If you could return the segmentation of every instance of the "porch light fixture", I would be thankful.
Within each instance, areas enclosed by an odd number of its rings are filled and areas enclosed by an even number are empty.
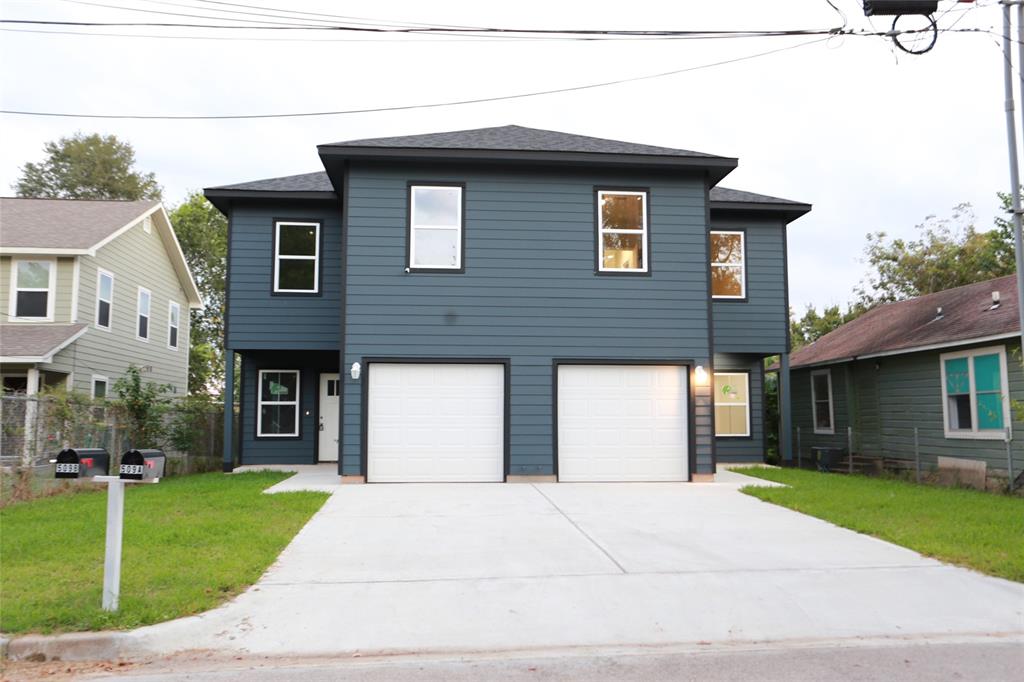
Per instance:
[[[697,365],[695,368],[695,378],[697,385],[702,386],[708,385],[708,374],[706,370],[703,365]]]
[[[361,373],[361,366],[359,362],[354,362],[351,367],[350,371],[350,375],[353,380],[359,380]]]

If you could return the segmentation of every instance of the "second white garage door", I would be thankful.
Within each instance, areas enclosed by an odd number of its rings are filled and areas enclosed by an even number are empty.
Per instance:
[[[558,369],[558,477],[560,481],[683,481],[688,479],[688,397],[687,368],[678,366],[630,365],[560,365]]]
[[[369,482],[501,482],[504,477],[504,366],[497,364],[423,364],[374,362],[368,368],[367,457]]]

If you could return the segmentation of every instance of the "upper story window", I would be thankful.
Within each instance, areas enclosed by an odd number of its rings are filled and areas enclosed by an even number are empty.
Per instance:
[[[168,348],[172,350],[177,350],[179,343],[180,305],[176,302],[170,300],[168,310]]]
[[[719,437],[750,437],[749,374],[742,372],[736,373],[714,372],[715,402],[715,435]]]
[[[95,322],[96,326],[103,329],[110,330],[112,323],[112,309],[113,297],[114,275],[111,273],[99,268],[97,279],[97,297]]]
[[[741,231],[711,231],[710,236],[712,297],[723,299],[746,299],[745,254],[745,233]]]
[[[275,246],[273,292],[278,293],[290,293],[313,294],[319,293],[319,270],[320,222],[277,221],[275,225]]]
[[[945,437],[950,438],[1003,438],[1004,430],[1009,423],[1009,407],[1006,356],[1004,347],[989,347],[978,349],[941,354],[940,358],[943,392],[943,409],[945,424]]]
[[[148,341],[150,334],[150,323],[152,296],[150,291],[140,286],[138,289],[137,308],[137,338]]]
[[[14,260],[12,264],[12,275],[10,308],[15,318],[30,320],[52,320],[54,316],[54,307],[56,271],[56,262],[52,260]]]
[[[644,273],[648,272],[648,259],[647,191],[628,191],[598,190],[597,197],[599,222],[598,227],[598,272],[625,272]]]
[[[815,434],[834,434],[834,415],[831,373],[829,369],[811,371],[811,384],[812,414]]]
[[[411,185],[409,189],[410,194],[409,231],[409,254],[408,267],[412,270],[462,271],[463,267],[462,259],[464,218],[463,213],[463,187],[455,185]]]

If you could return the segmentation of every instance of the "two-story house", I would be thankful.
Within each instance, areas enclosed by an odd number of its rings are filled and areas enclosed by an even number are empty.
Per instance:
[[[806,204],[716,187],[738,160],[709,154],[511,126],[326,144],[318,148],[324,171],[211,188],[205,194],[230,219],[226,355],[241,354],[241,406],[237,424],[228,418],[225,438],[239,428],[242,464],[337,462],[343,480],[376,482],[545,480],[578,481],[709,481],[719,461],[760,461],[764,455],[763,357],[788,352],[786,225],[811,209]]]
[[[0,198],[0,370],[4,392],[36,393],[41,387],[62,385],[100,399],[112,392],[114,384],[132,363],[142,369],[145,380],[170,386],[173,394],[183,395],[187,393],[190,309],[201,306],[200,296],[165,211],[159,201],[112,201]]]

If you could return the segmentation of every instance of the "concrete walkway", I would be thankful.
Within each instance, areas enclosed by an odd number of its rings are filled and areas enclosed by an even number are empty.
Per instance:
[[[456,652],[657,645],[696,642],[730,643],[765,640],[835,640],[864,637],[919,637],[1024,632],[1024,586],[943,564],[910,551],[738,493],[744,477],[733,472],[734,481],[712,484],[423,484],[340,486],[257,585],[230,603],[206,614],[131,632],[131,650],[159,654],[196,648],[261,655],[330,656],[398,652]]]
[[[338,473],[337,463],[325,463],[313,465],[249,465],[237,467],[232,474],[260,471],[273,471],[294,472],[294,475],[269,488],[264,492],[270,494],[285,492],[308,491],[334,493],[341,489],[340,477]]]

